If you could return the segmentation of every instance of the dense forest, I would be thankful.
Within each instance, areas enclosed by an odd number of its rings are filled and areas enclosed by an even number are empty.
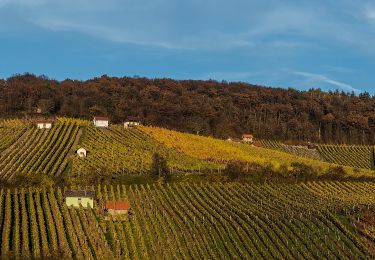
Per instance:
[[[253,133],[256,138],[286,140],[300,143],[309,141],[322,143],[375,144],[375,97],[365,93],[358,95],[338,91],[326,93],[316,88],[306,91],[258,86],[239,82],[235,83],[193,80],[151,79],[136,77],[132,78],[126,77],[121,78],[104,76],[85,81],[70,80],[58,81],[30,74],[12,76],[0,81],[0,117],[35,117],[38,107],[44,116],[58,115],[89,118],[95,115],[108,115],[113,122],[123,122],[127,116],[138,116],[143,123],[204,135],[211,135],[222,138],[238,137],[245,132]]]

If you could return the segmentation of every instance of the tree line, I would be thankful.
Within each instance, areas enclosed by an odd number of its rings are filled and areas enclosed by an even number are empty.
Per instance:
[[[240,82],[220,82],[212,80],[188,80],[154,79],[135,77],[109,77],[105,75],[85,81],[67,79],[62,81],[50,79],[45,76],[37,76],[30,74],[23,74],[0,80],[0,117],[25,117],[38,116],[36,113],[39,108],[43,116],[61,115],[71,117],[90,118],[94,115],[108,115],[111,121],[117,123],[124,121],[129,116],[136,116],[144,123],[202,135],[210,135],[221,138],[240,137],[242,133],[252,133],[258,139],[271,139],[301,143],[308,142],[350,144],[375,144],[375,97],[366,92],[358,95],[341,91],[325,92],[319,89],[312,89],[307,91],[259,86]]]

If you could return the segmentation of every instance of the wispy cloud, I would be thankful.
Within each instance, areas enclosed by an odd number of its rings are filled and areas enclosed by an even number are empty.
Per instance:
[[[365,10],[365,17],[372,22],[374,22],[375,20],[375,7],[373,6],[367,6]]]
[[[314,84],[321,85],[319,84],[324,83],[335,86],[345,91],[353,91],[357,93],[363,92],[362,90],[355,88],[349,84],[334,80],[324,75],[306,72],[295,71],[294,74],[300,76],[302,76],[308,79],[309,83]]]
[[[254,1],[237,0],[235,9],[233,4],[225,1],[215,0],[208,0],[203,4],[199,1],[187,1],[183,4],[170,0],[139,1],[127,0],[123,1],[113,0],[104,1],[94,0],[67,0],[63,1],[49,0],[0,0],[0,5],[10,5],[17,8],[23,19],[39,27],[56,31],[71,31],[114,42],[148,45],[169,49],[213,50],[222,49],[247,49],[251,51],[263,50],[266,46],[269,52],[273,52],[275,47],[279,49],[301,48],[308,49],[312,46],[311,42],[315,40],[333,42],[337,44],[349,44],[373,52],[372,43],[375,43],[375,38],[369,34],[346,21],[347,17],[334,16],[319,3],[311,2],[302,2],[297,4],[292,1],[281,4],[276,1],[261,3]],[[367,16],[372,17],[375,15],[369,8]],[[358,37],[364,40],[357,41]]]

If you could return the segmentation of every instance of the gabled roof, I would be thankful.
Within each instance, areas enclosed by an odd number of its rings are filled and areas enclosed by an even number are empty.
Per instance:
[[[106,209],[121,210],[129,210],[130,208],[130,202],[128,201],[107,201],[106,204]]]
[[[67,197],[92,197],[92,199],[95,195],[95,191],[91,190],[67,190],[64,192],[64,196]]]
[[[94,116],[94,120],[109,121],[109,118],[106,116]]]
[[[244,134],[243,133],[242,138],[253,138],[253,135],[251,134]]]

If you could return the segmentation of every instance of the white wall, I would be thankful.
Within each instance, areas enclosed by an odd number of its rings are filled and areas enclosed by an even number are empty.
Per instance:
[[[52,123],[38,123],[37,126],[39,129],[48,129],[52,127]]]
[[[124,125],[125,128],[135,126],[137,126],[141,124],[138,122],[125,122]]]
[[[94,120],[94,125],[97,127],[108,127],[109,123],[108,121],[104,120]]]

